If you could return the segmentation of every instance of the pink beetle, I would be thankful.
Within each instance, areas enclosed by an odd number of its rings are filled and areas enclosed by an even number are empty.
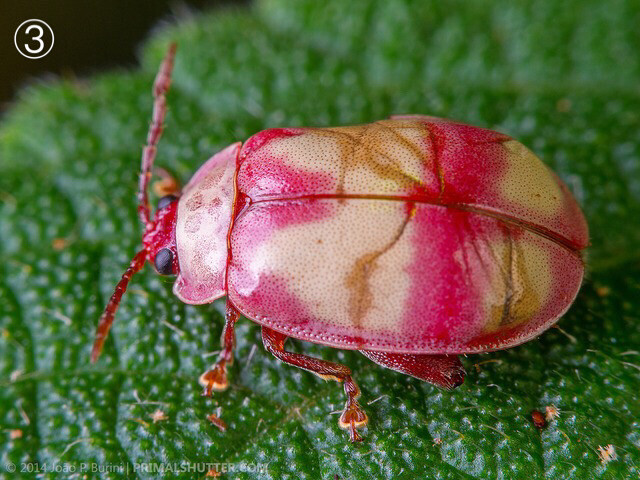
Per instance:
[[[578,204],[562,181],[523,145],[503,134],[442,119],[418,115],[399,116],[365,125],[348,127],[271,129],[256,134],[244,143],[234,143],[205,162],[178,195],[162,198],[152,220],[146,195],[157,144],[161,136],[175,48],[171,47],[154,83],[154,113],[142,161],[139,196],[144,248],[134,257],[101,317],[91,358],[96,361],[121,298],[132,275],[150,260],[160,274],[177,275],[173,292],[186,304],[205,304],[227,296],[224,348],[217,363],[200,377],[205,394],[228,387],[226,368],[233,361],[234,325],[240,313],[261,325],[264,347],[282,361],[344,384],[347,401],[339,422],[354,442],[361,439],[357,429],[367,424],[367,417],[357,401],[360,392],[348,367],[284,350],[288,336],[341,349],[357,350],[380,365],[450,389],[462,384],[465,373],[457,355],[504,349],[530,340],[548,328],[570,307],[580,287],[585,267],[581,253],[588,243],[587,225]],[[223,421],[210,415],[209,419],[222,428]]]

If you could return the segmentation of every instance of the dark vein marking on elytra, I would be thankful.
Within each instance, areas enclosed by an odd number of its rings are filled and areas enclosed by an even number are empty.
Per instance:
[[[503,326],[513,322],[515,320],[511,314],[511,309],[513,305],[514,296],[513,283],[514,269],[515,265],[514,260],[514,245],[513,238],[509,229],[507,229],[506,234],[508,242],[506,251],[507,269],[506,275],[504,275],[505,287],[505,299],[503,304],[503,308],[499,325]]]
[[[427,129],[428,134],[432,150],[433,158],[434,172],[439,182],[439,192],[438,199],[442,200],[444,194],[445,186],[444,175],[442,171],[442,167],[440,163],[440,158],[441,154],[439,142],[440,141],[438,137],[431,129],[437,127],[430,125]]]
[[[355,165],[359,163],[358,156],[363,149],[366,153],[362,155],[370,165],[371,169],[381,177],[390,179],[406,186],[410,186],[421,183],[420,180],[406,174],[396,160],[378,149],[370,139],[371,135],[363,136],[368,127],[359,132],[357,136],[350,132],[343,131],[338,129],[310,129],[317,133],[326,136],[338,135],[344,138],[345,142],[340,142],[344,153],[342,158],[351,160],[351,165]],[[375,160],[374,153],[387,160],[390,163],[384,164]]]
[[[389,243],[379,250],[365,254],[356,260],[353,268],[346,278],[345,281],[347,287],[350,291],[350,298],[349,300],[351,313],[350,316],[355,327],[360,327],[363,319],[367,312],[371,307],[373,301],[369,283],[372,274],[376,268],[375,262],[384,254],[390,250],[400,239],[413,215],[416,207],[412,203],[410,211],[400,227]]]

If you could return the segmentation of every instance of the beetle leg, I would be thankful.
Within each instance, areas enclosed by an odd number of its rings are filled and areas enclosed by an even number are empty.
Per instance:
[[[343,382],[347,400],[339,422],[341,428],[349,430],[351,442],[361,441],[362,437],[358,434],[357,429],[365,426],[368,421],[367,416],[356,400],[360,395],[360,390],[352,378],[350,369],[343,365],[318,359],[301,354],[289,352],[284,349],[284,344],[288,337],[280,333],[263,326],[262,331],[263,343],[266,349],[277,358],[287,364],[299,367],[315,374],[326,380],[332,380]]]
[[[236,320],[239,316],[239,312],[227,301],[225,320],[225,324],[222,336],[223,349],[216,363],[207,371],[200,376],[199,382],[204,388],[203,395],[210,396],[213,390],[220,391],[224,390],[228,387],[227,372],[227,366],[232,364],[233,360],[233,350],[235,343],[235,334],[234,329]]]
[[[382,366],[417,378],[447,389],[452,389],[461,385],[464,381],[465,371],[457,355],[404,354],[364,350],[359,351],[374,362]]]

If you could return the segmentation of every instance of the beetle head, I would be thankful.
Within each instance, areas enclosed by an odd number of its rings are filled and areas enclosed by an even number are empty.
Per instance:
[[[158,204],[155,214],[155,218],[143,235],[143,242],[147,255],[148,260],[153,264],[156,271],[162,275],[176,275],[179,271],[179,265],[176,244],[176,224],[178,197],[174,195],[168,195],[161,198]]]

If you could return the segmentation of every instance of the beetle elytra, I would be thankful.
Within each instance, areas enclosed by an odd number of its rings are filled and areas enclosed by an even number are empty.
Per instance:
[[[281,361],[343,384],[347,400],[339,422],[354,442],[361,439],[358,429],[367,424],[367,415],[357,401],[360,391],[348,367],[285,350],[285,341],[290,337],[342,349],[357,350],[377,364],[450,389],[463,383],[465,372],[457,355],[504,349],[528,341],[550,327],[571,305],[580,287],[585,269],[581,252],[588,244],[587,224],[578,205],[565,184],[528,149],[505,134],[423,115],[403,115],[365,125],[330,128],[278,128],[259,132],[245,142],[230,145],[203,164],[181,191],[161,199],[152,219],[147,192],[158,142],[162,132],[175,49],[172,45],[154,82],[154,113],[142,159],[137,208],[144,227],[143,249],[134,256],[100,319],[91,359],[96,361],[130,278],[149,260],[160,274],[177,275],[173,291],[182,302],[202,305],[227,296],[223,349],[216,364],[199,378],[207,395],[228,387],[227,368],[233,359],[235,322],[241,314],[261,325],[264,347]]]

